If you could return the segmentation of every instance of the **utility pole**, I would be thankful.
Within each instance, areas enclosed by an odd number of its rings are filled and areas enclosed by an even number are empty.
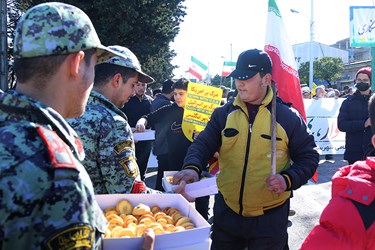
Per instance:
[[[311,6],[310,25],[310,34],[309,53],[309,84],[310,92],[313,88],[313,52],[314,34],[314,2],[315,1],[311,0]]]
[[[308,85],[311,91],[313,88],[313,70],[314,72],[313,65],[313,60],[314,62],[313,53],[314,35],[314,0],[310,0],[311,6],[310,25],[310,33],[309,52],[309,81]],[[305,15],[294,9],[290,9],[291,12],[294,13],[300,14],[306,17]]]
[[[8,89],[8,67],[7,50],[8,46],[7,45],[7,0],[0,0],[0,22],[1,20],[0,27],[0,89],[4,91]]]

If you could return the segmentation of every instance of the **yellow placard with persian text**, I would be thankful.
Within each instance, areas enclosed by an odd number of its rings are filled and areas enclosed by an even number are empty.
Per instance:
[[[185,136],[191,141],[193,141],[193,135],[194,131],[198,132],[202,131],[205,127],[210,118],[213,111],[216,107],[220,106],[221,102],[222,94],[222,89],[206,85],[189,82],[188,87],[187,93],[182,124],[182,129]]]

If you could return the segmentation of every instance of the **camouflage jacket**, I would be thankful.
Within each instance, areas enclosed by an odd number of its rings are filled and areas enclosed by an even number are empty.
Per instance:
[[[107,225],[102,212],[94,198],[94,193],[91,181],[86,171],[77,159],[83,159],[84,155],[82,147],[76,134],[58,113],[50,108],[17,92],[11,93],[0,93],[0,215],[0,249],[74,249],[78,248],[97,249],[101,248],[101,237],[105,230]]]
[[[95,194],[134,193],[133,187],[134,181],[140,182],[139,169],[135,159],[135,150],[133,136],[131,129],[127,121],[126,115],[105,97],[101,94],[93,90],[90,95],[85,112],[82,116],[74,119],[68,119],[68,121],[78,134],[82,140],[86,155],[83,165],[85,166],[93,183]],[[147,193],[153,192],[146,188]]]

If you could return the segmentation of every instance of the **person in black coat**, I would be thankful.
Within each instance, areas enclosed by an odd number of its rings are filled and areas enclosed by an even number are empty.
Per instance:
[[[151,109],[151,102],[153,101],[152,97],[146,94],[147,83],[137,82],[134,87],[135,91],[135,95],[129,99],[129,101],[123,106],[122,110],[126,115],[128,119],[129,124],[133,129],[135,126],[137,121],[144,115],[150,113]],[[147,169],[148,162],[151,151],[152,145],[152,140],[147,140],[145,141],[139,141],[135,143],[136,162],[137,162],[140,171],[140,175],[143,182],[145,180],[145,176]]]
[[[181,78],[173,84],[174,101],[173,103],[162,107],[157,110],[146,115],[137,121],[136,126],[137,131],[141,132],[145,130],[146,126],[148,126],[156,130],[161,129],[167,129],[162,134],[164,138],[160,138],[167,143],[166,162],[162,165],[158,165],[157,183],[161,184],[163,175],[163,171],[180,171],[182,168],[186,154],[191,142],[184,134],[182,128],[183,115],[184,111],[187,94],[188,85],[189,81],[185,78]],[[209,196],[203,196],[205,197],[200,197],[195,200],[195,205],[196,209],[206,220],[208,219],[209,203]],[[160,135],[157,130],[155,134]]]
[[[169,163],[168,152],[168,144],[166,139],[165,139],[169,129],[169,127],[162,123],[156,123],[154,127],[155,131],[155,138],[152,151],[155,156],[156,156],[158,164],[158,170],[157,179],[155,187],[156,190],[164,191],[164,188],[162,186],[162,178],[164,170],[168,168]],[[151,112],[155,111],[164,106],[172,104],[171,100],[174,94],[173,89],[174,82],[172,79],[168,79],[163,82],[162,88],[162,92],[156,96],[154,100],[151,103]]]
[[[365,68],[361,68],[356,74],[355,85],[357,89],[355,93],[344,100],[341,106],[337,120],[339,130],[346,133],[344,159],[348,161],[349,164],[353,164],[356,161],[363,160],[371,142],[371,124],[368,112],[368,103],[371,91],[370,89],[371,85],[371,70],[370,66]]]

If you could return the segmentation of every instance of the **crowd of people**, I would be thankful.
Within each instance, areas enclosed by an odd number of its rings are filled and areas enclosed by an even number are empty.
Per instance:
[[[185,184],[199,181],[202,171],[206,171],[213,157],[218,160],[217,186],[219,191],[215,199],[210,249],[289,249],[287,228],[292,193],[306,183],[314,175],[319,163],[319,155],[314,139],[304,120],[295,109],[282,101],[272,89],[272,62],[266,51],[255,49],[246,50],[239,55],[235,69],[228,77],[234,78],[236,91],[223,88],[222,105],[214,110],[204,131],[196,131],[191,142],[182,131],[182,121],[189,81],[185,78],[165,80],[159,93],[152,97],[146,93],[148,86],[154,83],[154,79],[143,71],[135,54],[127,48],[119,45],[103,46],[89,17],[81,10],[69,4],[49,2],[31,7],[20,19],[15,30],[14,62],[17,81],[16,89],[0,93],[0,173],[0,249],[100,249],[108,224],[95,198],[95,194],[126,194],[163,193],[161,182],[163,171],[177,170],[172,182],[179,187],[174,191],[181,194],[189,201],[193,201],[184,191]],[[350,165],[340,169],[333,178],[332,199],[323,213],[319,224],[313,230],[302,245],[303,249],[322,249],[326,244],[338,246],[342,249],[375,249],[374,237],[375,161],[373,148],[367,147],[370,142],[375,146],[375,129],[371,126],[375,121],[375,98],[370,98],[371,69],[365,68],[357,72],[355,82],[356,92],[350,95],[349,89],[338,118],[339,129],[346,132],[348,146],[344,156]],[[156,187],[147,187],[144,181],[148,159],[152,150],[158,158],[158,171]],[[133,132],[143,132],[148,126],[156,131],[155,141],[134,141]],[[195,199],[196,210],[208,221],[208,196]],[[153,249],[155,234],[149,229],[145,231],[143,249]],[[317,88],[315,98],[341,96],[334,89],[328,92]]]
[[[312,90],[307,86],[305,86],[301,87],[302,97],[305,99],[309,99],[330,98],[346,98],[353,94],[354,92],[355,87],[350,87],[347,85],[343,87],[341,91],[336,88],[328,87],[325,86],[327,85],[318,85]],[[370,69],[370,73],[371,72],[371,68],[367,68],[365,69]]]
[[[371,96],[371,67],[365,67],[358,70],[355,75],[355,79],[352,88],[346,85],[341,92],[337,89],[325,87],[325,85],[320,85],[315,88],[315,93],[313,96],[308,86],[301,87],[301,90],[303,98],[318,100],[321,98],[345,98],[340,107],[337,122],[338,129],[342,132],[345,132],[345,146],[344,159],[348,161],[349,164],[353,164],[356,160],[364,160],[367,151],[372,150],[371,141],[371,122],[367,108],[370,96]],[[333,155],[326,155],[326,160],[333,160]],[[355,86],[355,90],[353,93],[353,88]]]

